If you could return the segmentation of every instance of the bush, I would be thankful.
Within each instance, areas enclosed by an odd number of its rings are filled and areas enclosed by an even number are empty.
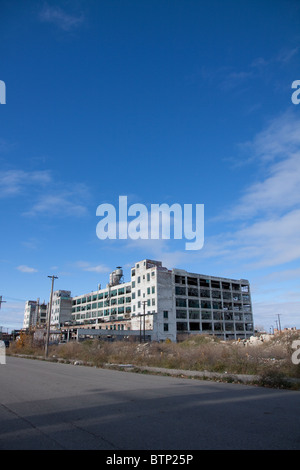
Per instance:
[[[277,370],[272,369],[270,370],[265,370],[261,375],[259,381],[259,383],[261,386],[273,388],[291,388],[292,385],[290,381],[287,380],[283,373]]]

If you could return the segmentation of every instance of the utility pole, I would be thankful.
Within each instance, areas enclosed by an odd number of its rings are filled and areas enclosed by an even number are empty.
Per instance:
[[[277,314],[278,318],[279,330],[281,334],[281,327],[280,318],[280,314]]]
[[[51,276],[49,276],[47,277],[52,279],[51,289],[50,302],[50,303],[48,315],[47,330],[46,336],[45,353],[45,358],[49,357],[48,356],[49,341],[50,331],[50,327],[52,308],[53,289],[54,281],[54,279],[58,279],[58,277],[53,275]]]
[[[0,310],[1,308],[2,303],[6,303],[6,301],[2,300],[2,294],[0,297]]]
[[[0,297],[0,310],[1,308],[2,303],[6,303],[7,302],[2,300],[2,294]],[[0,331],[0,336],[2,339],[2,328]]]

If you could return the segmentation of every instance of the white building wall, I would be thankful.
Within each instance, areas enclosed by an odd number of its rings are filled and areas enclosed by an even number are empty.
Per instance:
[[[71,291],[59,290],[54,292],[53,293],[52,303],[51,320],[50,325],[53,326],[58,327],[63,323],[71,320],[72,310],[72,304]]]
[[[34,301],[29,300],[31,301],[26,301],[24,310],[23,329],[27,329],[35,325],[36,321],[36,307],[37,303],[38,302]]]

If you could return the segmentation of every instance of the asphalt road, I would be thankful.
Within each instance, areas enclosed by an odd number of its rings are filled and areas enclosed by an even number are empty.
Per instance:
[[[300,449],[300,392],[294,391],[269,389],[245,385],[221,383],[132,373],[17,358],[7,356],[6,365],[0,365],[0,449],[44,449],[102,449],[110,451],[127,450],[185,450],[223,449],[242,450]]]

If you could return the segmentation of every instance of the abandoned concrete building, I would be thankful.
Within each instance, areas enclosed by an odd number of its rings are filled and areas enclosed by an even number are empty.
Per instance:
[[[36,301],[30,300],[26,302],[24,312],[23,329],[27,329],[38,326],[42,326],[46,324],[47,312],[47,306],[45,302],[41,303],[38,298]]]
[[[169,270],[159,261],[145,259],[135,264],[131,271],[131,280],[124,283],[122,270],[119,266],[110,276],[110,281],[105,288],[83,295],[72,297],[72,305],[70,315],[71,324],[70,329],[74,330],[75,325],[77,335],[90,335],[95,336],[112,332],[116,335],[134,335],[157,341],[169,339],[175,342],[181,335],[192,334],[212,334],[225,339],[249,338],[254,332],[252,308],[249,282],[243,279],[237,280],[193,273],[178,269]],[[55,327],[61,326],[55,321]]]
[[[57,331],[61,331],[64,339],[104,336],[134,337],[138,339],[159,341],[168,339],[174,341],[188,334],[212,334],[224,339],[249,338],[254,332],[250,287],[249,282],[244,279],[237,280],[193,273],[180,269],[168,269],[162,266],[162,262],[146,259],[135,264],[131,271],[131,281],[124,282],[123,269],[119,267],[111,273],[109,282],[104,289],[99,285],[98,290],[82,295],[71,297],[70,291],[56,291],[53,295],[51,325]]]

